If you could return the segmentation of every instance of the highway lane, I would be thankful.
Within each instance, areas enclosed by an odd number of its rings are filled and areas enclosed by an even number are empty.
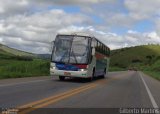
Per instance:
[[[96,79],[92,82],[87,82],[83,80],[73,79],[68,79],[65,81],[59,81],[58,78],[44,77],[29,78],[17,79],[9,79],[0,81],[0,107],[14,107],[33,106],[37,107],[62,108],[119,108],[123,107],[130,108],[152,108],[155,106],[153,100],[159,108],[160,104],[160,82],[140,72],[132,71],[127,71],[125,72],[112,72],[107,75],[105,79]],[[147,84],[148,90],[145,89]],[[149,91],[151,95],[149,95],[148,91]],[[144,81],[146,84],[145,86]]]
[[[52,107],[73,107],[78,108],[76,107],[86,108],[84,107],[93,108],[116,108],[125,107],[134,108],[141,107],[148,108],[153,107],[151,103],[150,99],[147,93],[143,83],[138,73],[136,72],[127,72],[127,74],[123,73],[121,74],[123,75],[117,75],[118,78],[110,81],[108,81],[114,77],[109,77],[107,82],[107,80],[103,83],[99,83],[99,86],[89,91],[85,92],[82,93],[72,97],[73,98],[66,99],[52,105],[49,106]]]
[[[44,98],[64,92],[70,90],[74,88],[80,87],[80,86],[88,84],[85,81],[77,79],[73,80],[69,80],[62,82],[58,80],[58,78],[51,79],[53,78],[46,76],[48,77],[38,77],[26,78],[12,79],[8,79],[0,80],[0,107],[13,107],[18,106],[22,104],[29,103],[29,102],[38,100]]]

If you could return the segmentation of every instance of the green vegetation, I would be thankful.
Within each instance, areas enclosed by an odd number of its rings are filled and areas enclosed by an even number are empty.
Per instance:
[[[43,60],[35,59],[32,61],[27,61],[21,60],[23,61],[17,60],[6,60],[0,61],[0,78],[13,78],[22,77],[37,76],[42,76],[46,75],[45,76],[49,75],[49,61]]]
[[[0,48],[0,79],[5,78],[16,78],[20,77],[37,76],[45,76],[49,75],[49,60],[46,60],[38,59],[32,56],[28,55],[28,53],[23,52],[23,56],[13,54],[7,51],[2,48]],[[18,51],[19,55],[21,52]],[[16,51],[15,48],[14,50]]]
[[[139,46],[127,48],[117,49],[119,50],[113,50],[111,53],[111,69],[116,68],[120,68],[120,70],[141,70],[157,79],[160,79],[160,45],[142,45],[144,46]]]
[[[148,71],[144,71],[144,73],[148,74],[148,75],[153,77],[154,78],[158,80],[160,80],[160,72]]]

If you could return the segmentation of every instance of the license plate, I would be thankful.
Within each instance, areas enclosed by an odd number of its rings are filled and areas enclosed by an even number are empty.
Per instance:
[[[70,76],[71,74],[72,73],[66,72],[64,72],[64,75]]]

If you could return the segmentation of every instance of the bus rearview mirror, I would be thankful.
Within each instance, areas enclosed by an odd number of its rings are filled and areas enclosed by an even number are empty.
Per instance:
[[[50,48],[50,52],[52,52],[55,42],[56,41],[52,41],[51,44]]]

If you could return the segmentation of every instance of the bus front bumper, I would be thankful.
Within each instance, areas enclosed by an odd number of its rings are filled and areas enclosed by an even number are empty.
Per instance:
[[[87,71],[70,71],[62,70],[50,69],[50,75],[53,76],[59,76],[72,77],[77,77],[84,78],[88,78],[91,77],[87,75]]]

